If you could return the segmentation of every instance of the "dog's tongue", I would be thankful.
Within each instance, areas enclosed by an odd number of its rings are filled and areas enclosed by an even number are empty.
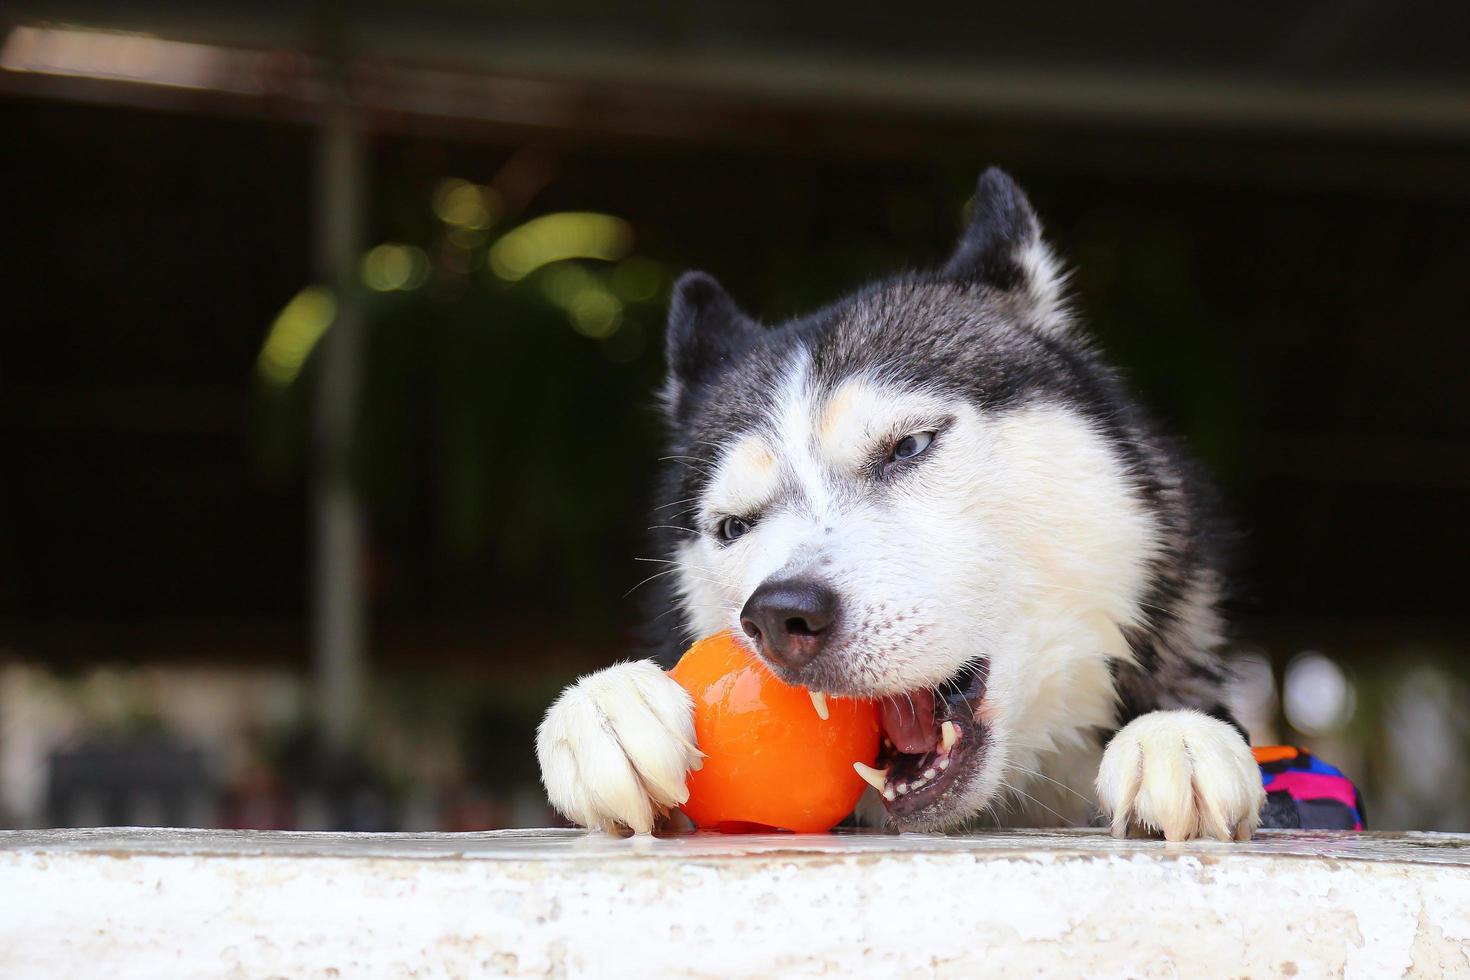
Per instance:
[[[905,754],[923,754],[933,748],[939,741],[938,725],[934,708],[934,693],[929,690],[916,690],[906,694],[882,698],[879,702],[881,724],[884,735],[890,740],[898,751]]]

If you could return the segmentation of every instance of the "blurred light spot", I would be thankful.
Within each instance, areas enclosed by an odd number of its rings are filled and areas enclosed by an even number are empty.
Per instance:
[[[622,306],[618,299],[610,293],[599,289],[590,289],[582,292],[574,299],[568,311],[574,326],[581,334],[596,339],[605,338],[616,332],[622,321]]]
[[[539,217],[506,233],[490,248],[489,261],[491,270],[502,279],[517,282],[542,266],[567,259],[582,258],[616,261],[626,256],[632,244],[632,229],[626,222],[614,216],[588,212],[564,212]]]
[[[1297,730],[1307,734],[1322,734],[1342,728],[1351,718],[1356,708],[1356,693],[1353,686],[1336,663],[1320,653],[1307,651],[1294,658],[1286,668],[1283,685],[1283,706],[1288,722]]]
[[[654,299],[659,293],[663,278],[663,270],[660,264],[647,258],[633,257],[617,265],[612,274],[611,284],[614,292],[624,300],[632,302],[644,302]]]
[[[276,387],[286,387],[294,381],[311,352],[335,318],[336,304],[334,295],[327,287],[313,286],[302,290],[288,303],[275,320],[258,357],[257,370],[265,382]]]
[[[1435,666],[1425,665],[1408,671],[1390,700],[1386,728],[1388,746],[1395,762],[1390,771],[1395,794],[1410,794],[1420,799],[1457,799],[1461,797],[1466,776],[1461,761],[1462,746],[1470,726],[1465,720],[1462,708],[1469,694],[1463,682]]]
[[[585,336],[595,339],[607,338],[617,331],[622,321],[623,305],[619,298],[607,289],[602,280],[575,262],[565,262],[546,269],[540,279],[540,290],[552,303],[566,311],[574,329]]]
[[[435,212],[442,221],[459,228],[475,230],[486,228],[498,217],[501,207],[499,195],[491,188],[479,186],[463,179],[449,179],[441,182],[434,191],[433,204]]]
[[[1233,680],[1229,689],[1229,700],[1235,716],[1249,731],[1253,743],[1268,744],[1277,740],[1276,721],[1278,698],[1273,670],[1269,659],[1260,651],[1238,653],[1231,661]]]
[[[540,289],[547,299],[564,309],[569,309],[573,300],[584,290],[598,288],[599,284],[587,270],[577,263],[568,262],[552,266],[544,270],[539,280]]]
[[[387,243],[374,247],[363,257],[360,267],[361,278],[368,287],[377,291],[410,290],[420,287],[427,278],[429,267],[427,255],[420,248],[393,243]]]

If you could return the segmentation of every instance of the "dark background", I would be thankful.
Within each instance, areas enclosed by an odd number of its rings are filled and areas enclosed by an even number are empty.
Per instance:
[[[0,654],[11,670],[0,747],[20,785],[50,785],[51,811],[22,807],[40,792],[9,791],[0,822],[60,822],[48,754],[159,740],[186,754],[202,745],[212,794],[199,822],[303,824],[301,796],[333,780],[310,762],[311,435],[317,357],[284,392],[262,384],[255,363],[274,318],[301,288],[317,281],[319,79],[342,67],[359,114],[368,179],[365,247],[392,241],[424,250],[423,282],[367,297],[367,370],[351,470],[366,510],[372,727],[354,756],[354,782],[380,801],[350,820],[328,805],[326,823],[407,826],[409,809],[436,827],[542,821],[529,753],[531,727],[552,693],[578,672],[630,651],[653,464],[663,291],[683,268],[710,270],[757,316],[789,317],[881,273],[938,260],[952,244],[976,172],[999,163],[1026,187],[1072,277],[1076,306],[1131,382],[1208,465],[1241,529],[1233,620],[1256,676],[1262,734],[1307,741],[1369,783],[1369,812],[1399,826],[1470,827],[1462,679],[1469,650],[1462,595],[1470,492],[1465,228],[1470,225],[1470,76],[1461,50],[1470,17],[1454,5],[1245,4],[1210,13],[1059,3],[868,14],[831,4],[545,5],[376,3],[351,5],[213,4],[22,5],[10,27],[136,32],[270,57],[250,83],[190,88],[18,68],[11,48],[0,74]],[[611,337],[585,337],[534,283],[501,284],[485,269],[485,249],[524,219],[565,211],[600,211],[627,220],[656,293],[627,303]],[[290,694],[235,735],[191,733],[166,704],[202,671],[244,686],[275,677]],[[1333,666],[1349,695],[1304,685],[1298,696],[1342,701],[1330,722],[1309,723],[1275,699],[1302,653]],[[433,205],[448,178],[498,190],[504,214],[456,239]],[[22,752],[15,729],[41,697],[56,738]],[[241,818],[228,801],[276,801]],[[439,773],[422,755],[454,757]]]

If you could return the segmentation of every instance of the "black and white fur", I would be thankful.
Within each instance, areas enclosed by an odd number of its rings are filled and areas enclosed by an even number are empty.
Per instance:
[[[816,656],[795,666],[766,657],[783,680],[830,694],[874,697],[937,690],[959,722],[961,748],[936,777],[932,757],[897,760],[929,768],[908,797],[878,778],[889,824],[911,831],[983,823],[1034,826],[1110,821],[1115,832],[1161,832],[1172,839],[1249,837],[1265,797],[1248,746],[1226,708],[1218,603],[1221,589],[1207,496],[1193,470],[1128,395],[1067,312],[1061,275],[1027,199],[1007,175],[994,168],[981,176],[968,229],[943,269],[883,280],[810,315],[768,328],[747,317],[711,277],[691,272],[675,286],[669,315],[666,408],[671,447],[657,515],[676,614],[662,617],[665,663],[690,639],[726,629],[743,638],[742,608],[763,582],[817,581],[841,603]],[[688,697],[652,660],[617,665],[578,680],[551,707],[538,733],[538,756],[550,801],[569,819],[587,826],[645,832],[686,797],[685,773],[700,765]]]

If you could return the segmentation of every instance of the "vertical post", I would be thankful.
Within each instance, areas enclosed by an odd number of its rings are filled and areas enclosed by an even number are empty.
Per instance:
[[[363,299],[357,277],[365,209],[365,155],[358,121],[343,75],[344,63],[337,59],[318,136],[316,174],[318,276],[332,288],[337,304],[336,318],[323,340],[320,380],[314,408],[316,451],[313,493],[314,569],[313,638],[315,704],[324,762],[340,759],[353,744],[365,691],[365,649],[366,617],[363,574],[363,522],[361,508],[351,477],[351,457],[363,361]]]

